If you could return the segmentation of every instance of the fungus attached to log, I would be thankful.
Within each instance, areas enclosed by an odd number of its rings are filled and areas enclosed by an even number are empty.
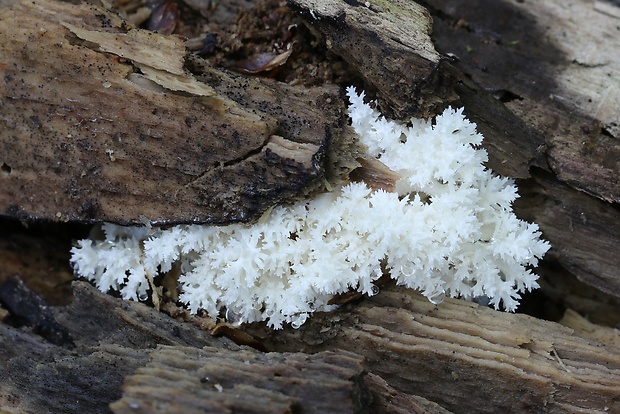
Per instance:
[[[193,313],[203,308],[212,316],[233,315],[236,322],[266,321],[275,328],[281,328],[284,322],[299,327],[314,311],[334,309],[329,300],[335,295],[352,289],[371,295],[375,293],[374,283],[386,268],[399,284],[422,291],[431,301],[440,302],[445,295],[467,297],[488,296],[492,304],[514,311],[521,293],[539,286],[531,269],[550,247],[539,239],[538,226],[518,220],[511,209],[517,190],[510,180],[495,176],[483,166],[488,154],[479,147],[482,137],[460,112],[449,109],[432,122],[413,119],[411,128],[385,119],[350,87],[349,95],[352,123],[367,151],[367,157],[386,165],[387,177],[395,179],[392,192],[373,190],[364,182],[335,187],[333,191],[287,206],[278,206],[269,211],[255,224],[233,224],[226,226],[177,226],[166,229],[130,228],[108,224],[104,225],[105,240],[83,240],[72,251],[72,261],[78,274],[94,281],[101,290],[119,289],[125,299],[147,299],[150,279],[159,272],[169,272],[174,264],[182,269],[180,298]]]

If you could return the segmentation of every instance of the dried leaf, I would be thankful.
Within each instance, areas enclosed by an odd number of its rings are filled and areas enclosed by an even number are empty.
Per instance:
[[[285,64],[292,53],[293,49],[291,48],[288,50],[279,54],[273,53],[261,53],[239,62],[232,68],[237,71],[248,74],[257,74],[265,72],[268,72]]]
[[[179,13],[177,5],[173,1],[167,0],[162,1],[157,1],[148,5],[151,9],[151,15],[147,24],[147,29],[153,31],[163,34],[169,34],[173,33],[179,19]]]

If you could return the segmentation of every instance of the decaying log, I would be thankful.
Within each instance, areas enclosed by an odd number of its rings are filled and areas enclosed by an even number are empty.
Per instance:
[[[594,341],[613,346],[620,349],[620,336],[617,330],[606,326],[602,326],[592,323],[572,309],[567,309],[559,323],[572,329],[577,335]]]
[[[396,391],[376,376],[365,377],[362,357],[352,351],[325,352],[314,355],[298,353],[281,354],[263,353],[247,348],[242,349],[224,338],[214,338],[208,332],[193,325],[173,319],[143,304],[123,301],[105,295],[86,283],[76,281],[74,285],[74,300],[70,306],[53,308],[57,322],[63,326],[74,340],[72,346],[59,346],[43,340],[35,332],[0,324],[0,404],[7,413],[109,413],[108,404],[117,412],[147,413],[168,412],[198,413],[229,412],[241,409],[245,412],[331,412],[335,413],[368,412],[369,406],[373,413],[446,413],[432,402]]]
[[[276,353],[262,354],[248,350],[232,351],[209,347],[201,349],[178,346],[161,346],[150,353],[150,362],[124,381],[122,398],[110,405],[116,414],[133,413],[228,413],[233,412],[256,413],[287,413],[296,412],[311,413],[444,414],[450,413],[437,404],[420,397],[397,392],[377,375],[363,373],[363,358],[353,352],[339,351],[326,351],[315,354],[289,353]]]
[[[301,10],[308,26],[320,31],[333,52],[340,55],[359,71],[371,90],[376,89],[383,111],[404,115],[402,100],[419,98],[431,110],[450,104],[464,107],[465,113],[485,136],[484,146],[489,152],[489,166],[497,173],[514,178],[533,178],[535,182],[523,183],[516,211],[521,217],[537,222],[553,248],[548,255],[583,281],[620,298],[620,212],[617,207],[620,197],[620,127],[620,59],[616,52],[620,47],[617,33],[618,17],[610,13],[611,4],[601,13],[590,1],[574,0],[568,3],[558,0],[535,2],[445,0],[420,3],[428,7],[433,18],[433,34],[429,37],[429,18],[418,6],[396,0],[372,2],[333,0],[289,0],[295,9]],[[432,105],[418,92],[413,96],[405,96],[415,90],[414,82],[395,81],[395,74],[408,75],[418,81],[425,78],[423,59],[433,62],[433,76],[424,84],[439,91]],[[415,10],[415,18],[401,19],[397,12],[403,8]],[[406,60],[398,53],[390,53],[394,48],[407,53]],[[451,57],[450,63],[441,61],[440,56]],[[453,95],[440,92],[445,88],[450,89]]]
[[[0,404],[7,413],[109,413],[108,404],[116,400],[111,406],[114,412],[150,413],[167,412],[197,413],[232,412],[328,412],[337,413],[368,412],[368,406],[376,413],[410,412],[445,413],[440,407],[419,397],[405,395],[393,389],[378,377],[366,379],[362,357],[350,351],[330,351],[312,355],[297,353],[282,354],[264,353],[248,348],[243,349],[223,338],[214,338],[208,332],[193,325],[173,319],[143,304],[127,302],[105,295],[86,283],[76,281],[74,285],[74,300],[70,306],[53,308],[56,321],[63,326],[74,340],[73,344],[55,345],[42,339],[35,332],[0,324]]]
[[[298,330],[279,331],[267,336],[264,343],[272,350],[284,352],[294,350],[314,352],[330,349],[351,349],[365,357],[365,365],[368,371],[379,376],[395,389],[403,393],[424,397],[455,413],[493,413],[554,412],[559,413],[620,411],[620,348],[574,336],[571,329],[524,315],[507,314],[459,300],[448,299],[439,305],[434,305],[417,293],[393,287],[382,289],[378,295],[330,314],[316,315]]]
[[[197,413],[244,407],[244,398],[230,399],[240,390],[274,408],[303,407],[305,411],[319,410],[323,400],[310,392],[340,393],[341,412],[436,412],[526,412],[539,411],[572,413],[582,410],[616,412],[620,403],[620,350],[616,346],[578,337],[567,327],[526,316],[503,313],[451,298],[436,306],[415,292],[387,286],[374,297],[326,314],[317,314],[299,329],[260,334],[271,352],[289,352],[293,354],[264,353],[235,345],[225,338],[214,338],[194,325],[172,319],[143,304],[122,301],[101,293],[87,283],[75,282],[73,303],[67,307],[52,307],[56,321],[65,328],[73,340],[73,347],[53,345],[32,332],[0,323],[0,391],[2,405],[17,413],[66,412],[110,412],[104,407],[113,401],[116,412],[161,412],[160,403]]]
[[[540,137],[538,150],[548,163],[534,162],[543,169],[530,170],[535,183],[520,183],[522,198],[516,205],[517,214],[538,223],[553,247],[549,255],[583,281],[607,293],[620,297],[620,211],[617,206],[620,199],[620,132],[620,59],[616,51],[620,48],[618,33],[618,18],[609,9],[620,10],[617,6],[609,5],[605,14],[594,2],[579,0],[566,1],[550,0],[540,2],[482,1],[473,2],[447,0],[428,3],[434,22],[433,42],[439,51],[458,55],[457,67],[483,89],[497,97],[493,107],[504,107],[525,124],[524,137],[534,134]],[[472,106],[470,102],[479,100],[481,92],[457,86],[466,114],[474,119],[492,111],[491,105]],[[477,121],[480,128],[491,127],[485,135],[487,142],[501,142],[501,131],[511,126],[488,119],[483,122]],[[502,158],[493,160],[495,154],[490,150],[490,166],[501,173]]]
[[[256,413],[289,413],[293,412],[314,413],[348,413],[359,412],[371,395],[365,390],[361,390],[363,372],[362,357],[353,353],[328,351],[311,355],[296,353],[274,353],[262,354],[252,350],[232,351],[209,347],[202,348],[160,346],[150,353],[150,363],[125,380],[123,387],[123,398],[110,406],[116,414],[143,413],[228,413],[233,412]]]
[[[133,29],[111,12],[96,7],[42,0],[0,9],[0,180],[0,213],[13,217],[50,220],[109,221],[126,224],[195,222],[218,223],[254,220],[270,206],[289,199],[323,182],[329,149],[340,139],[346,117],[339,90],[333,86],[312,89],[290,87],[272,82],[251,81],[253,103],[241,102],[234,90],[227,96],[215,93],[213,88],[197,80],[183,68],[184,46],[179,38]],[[237,82],[232,75],[219,72],[218,81],[224,85]],[[280,111],[270,111],[276,104]]]
[[[541,171],[534,171],[533,181],[520,183],[520,193],[523,198],[517,201],[515,208],[522,217],[538,223],[547,239],[551,241],[553,248],[548,254],[550,259],[554,259],[584,282],[616,297],[620,297],[620,277],[618,270],[620,263],[619,239],[620,235],[620,210],[604,201],[596,199],[582,192],[573,190],[567,185],[559,182],[549,174]]]

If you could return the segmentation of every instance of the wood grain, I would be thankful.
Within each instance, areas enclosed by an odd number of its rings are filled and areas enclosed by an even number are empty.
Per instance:
[[[265,343],[271,350],[317,352],[327,349],[353,349],[365,358],[366,370],[378,375],[397,391],[426,398],[455,413],[497,413],[548,412],[571,413],[589,410],[593,412],[620,411],[620,348],[578,337],[567,327],[527,316],[499,312],[467,302],[449,299],[436,306],[418,293],[396,287],[383,288],[378,295],[332,313],[316,315],[298,330],[279,331],[265,336]]]

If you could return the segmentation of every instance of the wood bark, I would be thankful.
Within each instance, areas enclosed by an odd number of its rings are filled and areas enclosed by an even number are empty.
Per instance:
[[[212,87],[194,78],[183,66],[184,47],[180,39],[131,28],[117,16],[101,8],[42,0],[0,9],[0,94],[2,101],[0,108],[0,213],[26,219],[105,221],[138,225],[148,221],[156,225],[186,222],[222,224],[227,222],[255,220],[269,207],[308,192],[330,176],[332,159],[328,154],[340,143],[346,116],[337,87],[324,87],[311,89],[255,80],[240,80],[227,73],[217,71],[218,90],[228,87],[230,95],[217,94]],[[242,100],[239,87],[253,91],[251,100]]]
[[[363,375],[362,358],[357,354],[331,351],[309,355],[298,353],[260,353],[253,350],[239,350],[234,352],[210,347],[198,348],[161,346],[150,354],[150,362],[124,381],[123,398],[110,406],[117,414],[138,412],[161,413],[179,412],[186,413],[224,413],[235,412],[268,413],[286,413],[301,411],[305,413],[345,412],[359,412],[370,395],[368,391],[359,389]]]
[[[556,413],[591,412],[614,412],[620,410],[620,349],[601,334],[593,341],[574,335],[572,329],[524,315],[506,314],[452,298],[436,306],[417,293],[388,286],[378,295],[327,314],[317,314],[298,330],[267,332],[260,325],[251,331],[271,353],[240,347],[225,338],[215,338],[202,328],[215,325],[207,320],[189,323],[171,318],[143,304],[123,301],[101,293],[85,282],[75,282],[73,302],[68,306],[48,308],[55,321],[72,340],[58,345],[44,340],[26,324],[19,328],[0,323],[0,403],[10,413],[82,412],[105,413],[109,403],[114,412],[159,413],[167,407],[182,412],[228,412],[242,409],[246,412],[295,412],[323,412],[328,402],[333,412],[418,413],[523,412],[540,411]]]
[[[620,349],[611,344],[607,345],[578,337],[568,328],[524,315],[502,313],[470,303],[449,299],[436,306],[418,293],[391,287],[383,289],[378,295],[347,307],[333,314],[316,315],[297,331],[285,330],[265,336],[265,344],[270,350],[316,352],[327,349],[353,349],[365,358],[366,369],[382,378],[395,389],[404,393],[424,397],[455,413],[517,413],[541,411],[555,413],[620,411]]]
[[[304,353],[264,353],[251,348],[238,346],[226,338],[215,338],[206,328],[215,326],[212,321],[206,320],[194,324],[174,319],[140,303],[126,302],[101,293],[87,283],[75,282],[73,302],[69,306],[40,308],[39,313],[54,326],[60,325],[70,340],[54,344],[43,339],[34,329],[33,324],[14,327],[4,323],[0,324],[0,402],[5,412],[12,413],[149,413],[173,412],[192,413],[244,412],[251,413],[278,412],[323,412],[344,413],[363,412],[386,413],[398,412],[425,413],[446,413],[441,407],[423,398],[405,394],[394,389],[377,376],[366,377],[363,357],[351,351],[328,351],[311,355]],[[22,298],[32,295],[26,292]]]
[[[22,329],[4,323],[0,324],[0,379],[0,404],[5,412],[16,413],[99,413],[110,412],[106,405],[121,397],[122,378],[148,362],[148,352],[159,344],[192,346],[199,347],[216,344],[230,348],[235,346],[222,338],[213,338],[207,333],[170,318],[144,306],[132,303],[122,303],[117,299],[99,293],[90,286],[83,283],[76,286],[72,305],[51,309],[55,321],[62,326],[72,342],[56,345],[48,342],[32,331],[33,326],[23,325]]]

